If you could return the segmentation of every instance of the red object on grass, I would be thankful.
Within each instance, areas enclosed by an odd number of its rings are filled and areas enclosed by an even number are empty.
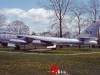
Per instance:
[[[51,66],[50,67],[50,72],[53,74],[58,74],[58,66],[57,65],[53,65]]]

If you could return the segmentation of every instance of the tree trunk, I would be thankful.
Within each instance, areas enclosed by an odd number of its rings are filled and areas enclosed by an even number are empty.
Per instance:
[[[60,23],[59,22],[60,28],[60,36],[62,39],[62,21],[61,10],[60,11],[59,15],[60,15],[59,21]]]

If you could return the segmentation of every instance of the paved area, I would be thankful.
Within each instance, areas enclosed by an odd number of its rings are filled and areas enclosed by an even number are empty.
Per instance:
[[[52,50],[50,49],[32,49],[34,50],[28,50],[30,51],[34,51],[32,52],[37,51],[43,51]]]
[[[100,54],[100,52],[92,52],[82,53],[78,53],[66,54],[53,54],[49,53],[51,54],[47,53],[35,53],[31,52],[33,53],[20,52],[12,52],[4,51],[0,51],[0,52],[7,53],[14,53],[18,54],[16,53],[27,54],[32,54],[45,55],[73,55],[71,56],[81,55],[94,54]]]

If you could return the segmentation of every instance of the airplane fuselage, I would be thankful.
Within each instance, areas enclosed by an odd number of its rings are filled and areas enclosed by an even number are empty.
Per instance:
[[[92,39],[86,40],[81,40],[78,38],[66,38],[52,37],[37,36],[31,35],[23,35],[22,37],[22,34],[20,39],[18,36],[19,35],[9,34],[0,34],[0,42],[2,43],[6,43],[9,45],[7,46],[15,47],[15,45],[28,44],[29,42],[33,44],[34,45],[46,45],[48,49],[49,48],[56,48],[57,45],[68,45],[72,44],[81,45],[85,44],[83,45],[91,45],[89,44],[93,45],[98,43],[97,42],[96,40],[90,40]]]
[[[68,38],[64,38],[52,37],[48,37],[38,36],[34,36],[32,37],[37,39],[37,40],[41,39],[42,40],[48,41],[49,40],[53,43],[59,45],[74,44],[81,44],[83,42],[78,39]]]

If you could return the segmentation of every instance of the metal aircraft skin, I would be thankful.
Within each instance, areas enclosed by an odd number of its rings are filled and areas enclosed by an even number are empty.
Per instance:
[[[100,23],[100,21],[96,21],[94,22],[90,25],[90,26],[86,28],[84,32],[81,33],[78,37],[79,38],[65,38],[51,37],[40,36],[28,35],[21,35],[7,34],[0,34],[0,41],[2,45],[7,45],[9,47],[15,47],[15,49],[20,49],[20,46],[18,45],[23,45],[31,43],[34,45],[46,45],[48,49],[49,48],[56,48],[57,45],[66,45],[71,44],[86,45],[96,45],[97,43],[98,38],[97,37],[97,33],[99,29]]]

